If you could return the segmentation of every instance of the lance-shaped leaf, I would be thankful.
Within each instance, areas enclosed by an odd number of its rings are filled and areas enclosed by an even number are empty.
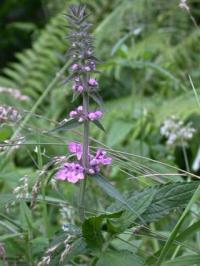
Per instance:
[[[48,134],[61,131],[65,131],[73,129],[79,127],[82,123],[75,119],[70,119],[66,121],[67,122],[61,123],[63,124],[59,126],[54,129],[47,132]]]
[[[91,98],[100,106],[104,105],[103,104],[103,101],[101,95],[100,97],[99,93],[95,92],[91,92],[93,93],[90,93]]]
[[[105,132],[105,128],[103,126],[98,120],[93,120],[95,121],[92,121],[96,126],[104,132]]]

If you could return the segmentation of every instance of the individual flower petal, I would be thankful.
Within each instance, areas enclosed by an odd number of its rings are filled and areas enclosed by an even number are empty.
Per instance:
[[[66,180],[67,178],[67,173],[65,168],[63,168],[59,170],[56,174],[55,178],[59,180]]]
[[[98,119],[102,117],[103,115],[103,113],[101,111],[97,111],[95,112]]]
[[[75,111],[71,111],[69,114],[69,116],[72,118],[74,118],[79,114]]]
[[[90,86],[95,86],[93,87],[98,86],[98,81],[97,83],[96,79],[93,78],[89,78],[88,83]]]
[[[88,118],[92,121],[96,120],[96,117],[95,113],[92,112],[88,114]]]
[[[103,114],[101,111],[94,111],[96,112],[91,112],[88,114],[88,118],[92,121],[97,120],[101,118]]]
[[[80,160],[82,156],[82,145],[79,143],[74,142],[70,142],[68,145],[68,148],[70,152],[76,155],[78,160]]]
[[[98,164],[101,164],[106,165],[111,164],[112,160],[112,159],[111,157],[107,157],[106,155],[106,151],[102,150],[103,149],[98,149],[96,154],[95,158],[98,162]]]
[[[78,93],[79,92],[82,92],[84,89],[85,88],[81,85],[80,84],[77,88]]]
[[[90,72],[91,70],[92,69],[88,66],[85,66],[84,69],[86,72]]]
[[[75,71],[79,69],[79,65],[77,64],[73,64],[71,67],[72,70]]]
[[[77,109],[78,112],[83,112],[83,106],[79,106]]]

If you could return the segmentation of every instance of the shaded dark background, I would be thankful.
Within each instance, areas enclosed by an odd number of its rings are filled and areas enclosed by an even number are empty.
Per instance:
[[[31,46],[32,41],[38,30],[44,26],[47,20],[43,6],[41,0],[0,0],[0,34],[1,38],[0,45],[0,68],[4,67],[8,61],[13,61],[15,53],[23,49]]]

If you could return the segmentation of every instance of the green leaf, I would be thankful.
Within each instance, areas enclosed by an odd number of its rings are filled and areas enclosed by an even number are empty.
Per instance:
[[[121,143],[123,141],[124,141],[127,136],[133,128],[134,124],[133,123],[129,123],[124,121],[117,121],[113,123],[109,131],[107,138],[107,145],[112,146],[114,146]]]
[[[42,236],[39,236],[30,241],[32,246],[32,252],[34,255],[38,255],[40,256],[42,251],[44,252],[45,250],[48,246],[49,242],[47,238]]]
[[[181,207],[185,207],[193,195],[199,184],[199,181],[195,181],[193,182],[185,182],[173,183],[165,185],[158,187],[156,194],[152,202],[149,207],[144,213],[141,217],[147,222],[153,222],[163,217],[176,208]]]
[[[105,178],[100,175],[96,175],[92,177],[97,183],[109,196],[113,198],[117,201],[119,202],[132,212],[132,213],[136,215],[137,218],[141,220],[144,225],[145,221],[144,220],[127,201],[116,188],[109,183]]]
[[[21,201],[20,204],[20,223],[24,229],[32,229],[34,228],[33,223],[32,213],[31,212],[27,205],[27,203],[23,201]]]
[[[171,243],[170,247],[170,251],[168,251],[173,253],[176,247],[178,242],[181,243],[185,240],[191,235],[197,233],[200,228],[200,221],[197,221],[197,222],[193,224],[187,228],[182,232],[178,235],[173,243]],[[147,261],[149,264],[153,264],[155,263],[157,259],[154,258],[156,258],[161,254],[162,248],[155,253],[153,257],[149,257],[147,260]],[[163,265],[162,263],[161,265]]]
[[[73,129],[80,126],[81,124],[81,122],[77,122],[79,121],[75,119],[72,119],[68,120],[68,121],[64,123],[60,126],[54,129],[47,132],[47,133],[51,133],[60,131],[64,131],[68,130]]]
[[[100,95],[96,92],[97,93],[90,93],[91,98],[100,106],[104,105],[103,104],[103,101]]]
[[[105,128],[103,126],[98,120],[93,120],[95,121],[92,121],[96,126],[104,132],[105,132]]]
[[[138,215],[140,215],[144,213],[147,209],[151,203],[153,199],[156,192],[156,190],[154,189],[150,189],[139,193],[137,193],[127,199],[127,203],[133,208],[135,212],[130,211],[130,209],[126,209],[121,216],[117,219],[111,219],[110,221],[110,225],[115,232],[119,233],[124,231],[128,228],[132,227],[133,226],[135,221],[138,217]],[[124,209],[124,205],[117,203],[118,204],[114,204],[108,209],[111,210],[116,208],[123,209]]]
[[[142,258],[128,251],[123,250],[121,251],[109,251],[102,253],[96,265],[97,266],[140,266],[144,265]]]
[[[6,234],[2,236],[0,236],[0,241],[4,241],[8,239],[16,238],[23,237],[24,234],[20,233],[16,233],[14,234]]]
[[[90,217],[90,218],[85,220],[82,226],[82,233],[85,240],[87,244],[87,246],[93,250],[98,251],[100,251],[104,242],[104,239],[102,233],[102,224],[104,219],[115,218],[121,217],[122,211],[121,211],[119,212],[104,214],[98,216]]]
[[[77,99],[81,94],[80,92],[74,92],[73,94],[72,103],[76,101]]]
[[[78,255],[85,253],[87,249],[86,248],[86,244],[83,238],[82,238],[75,240],[71,247],[69,252],[66,256],[63,262],[66,262],[64,263],[71,261],[71,259]]]
[[[191,235],[199,231],[200,229],[200,220],[198,221],[195,223],[194,223],[183,231],[183,232],[180,233],[176,239],[176,241],[183,241],[189,237]]]
[[[199,197],[200,191],[200,185],[198,185],[197,189],[196,189],[187,205],[185,209],[175,226],[170,234],[170,235],[161,251],[160,255],[157,262],[158,265],[161,265],[162,262],[167,255],[171,246],[171,245],[174,241],[177,235],[180,230],[183,223],[186,218],[188,213],[191,209],[192,206]]]
[[[167,261],[162,264],[162,266],[190,266],[190,265],[192,266],[196,264],[197,265],[199,265],[200,259],[200,255],[187,255],[189,256],[184,256],[178,257],[173,260]]]
[[[2,209],[9,205],[10,204],[15,201],[16,197],[15,195],[11,194],[3,194],[3,192],[0,196],[0,209]]]

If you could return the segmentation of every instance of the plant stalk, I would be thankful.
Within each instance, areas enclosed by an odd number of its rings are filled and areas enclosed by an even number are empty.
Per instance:
[[[88,160],[89,142],[89,122],[86,118],[86,120],[84,120],[84,124],[83,141],[83,148],[82,163],[84,168],[87,169],[88,167]],[[80,200],[79,204],[80,210],[80,217],[82,221],[84,220],[85,216],[84,204],[85,198],[86,184],[86,180],[88,179],[84,178],[86,179],[82,180],[80,187]],[[83,93],[83,111],[86,116],[87,116],[89,108],[89,97],[87,92]]]

